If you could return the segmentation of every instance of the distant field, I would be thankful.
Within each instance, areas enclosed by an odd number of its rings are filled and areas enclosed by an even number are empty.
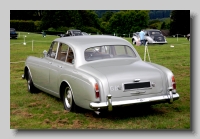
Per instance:
[[[10,39],[10,112],[10,128],[13,129],[131,129],[135,130],[142,129],[191,129],[190,100],[190,43],[184,38],[167,38],[168,44],[148,46],[151,62],[162,65],[172,70],[175,76],[177,85],[177,91],[180,95],[180,99],[174,102],[172,105],[168,104],[160,104],[149,107],[140,106],[128,107],[121,109],[114,110],[114,111],[103,116],[97,116],[92,111],[84,110],[79,113],[73,113],[65,111],[61,100],[42,92],[35,94],[31,94],[27,91],[26,80],[21,80],[21,75],[23,74],[24,62],[28,56],[33,55],[31,56],[43,57],[42,50],[48,50],[51,43],[58,36],[48,36],[44,37],[40,34],[35,34],[24,32],[20,32],[20,37],[17,39]],[[144,46],[135,46],[142,59],[144,58]],[[124,38],[126,39],[131,42],[131,38]],[[174,45],[173,49],[170,45]],[[26,45],[23,44],[25,41]],[[24,40],[24,35],[26,36]]]

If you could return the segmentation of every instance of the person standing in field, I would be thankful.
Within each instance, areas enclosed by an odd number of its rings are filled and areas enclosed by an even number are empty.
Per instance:
[[[143,30],[142,29],[139,33],[140,41],[141,42],[140,45],[142,45],[142,43],[145,47],[145,34]]]

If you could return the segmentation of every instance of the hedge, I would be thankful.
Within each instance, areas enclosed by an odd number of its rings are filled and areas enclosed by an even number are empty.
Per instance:
[[[40,29],[41,21],[31,21],[17,20],[10,20],[10,28],[14,28],[18,31],[33,32],[41,32],[42,30]]]
[[[65,32],[70,29],[75,29],[75,27],[60,27],[56,29],[52,28],[54,27],[47,29],[49,30],[43,30],[42,27],[42,21],[36,21],[28,20],[30,21],[18,20],[10,20],[10,28],[15,28],[16,30],[16,31],[33,32],[41,32],[43,31],[47,33],[45,34],[54,35],[67,33]],[[99,30],[93,27],[83,26],[79,28],[76,29],[79,29],[84,32],[93,33],[95,33],[96,35],[97,32],[101,34],[102,32]]]

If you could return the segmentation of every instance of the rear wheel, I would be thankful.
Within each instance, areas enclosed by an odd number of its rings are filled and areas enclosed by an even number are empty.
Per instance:
[[[27,80],[27,87],[29,92],[32,93],[36,93],[37,92],[37,88],[35,87],[33,83],[32,78],[29,71],[28,72],[27,77],[28,75]]]
[[[72,112],[76,111],[76,107],[77,107],[74,101],[71,88],[68,86],[66,87],[65,87],[63,91],[64,91],[63,94],[63,99],[64,109]]]
[[[135,46],[136,44],[136,43],[135,39],[132,39],[132,42]]]

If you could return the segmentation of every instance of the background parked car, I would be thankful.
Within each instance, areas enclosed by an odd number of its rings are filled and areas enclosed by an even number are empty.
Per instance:
[[[148,44],[166,44],[167,42],[166,38],[165,37],[160,30],[154,29],[146,29],[148,30],[144,30],[145,34],[145,39],[146,39]],[[135,32],[137,33],[133,33],[132,42],[132,43],[136,45],[136,42],[140,41],[139,40],[139,32]]]
[[[82,31],[81,30],[73,29],[71,30],[69,30],[65,33],[67,34],[59,34],[58,36],[62,37],[73,36],[83,36]]]
[[[18,33],[15,32],[17,31],[13,28],[10,28],[10,38],[17,38],[18,37]]]
[[[190,40],[190,35],[189,33],[186,37],[189,42]]]

